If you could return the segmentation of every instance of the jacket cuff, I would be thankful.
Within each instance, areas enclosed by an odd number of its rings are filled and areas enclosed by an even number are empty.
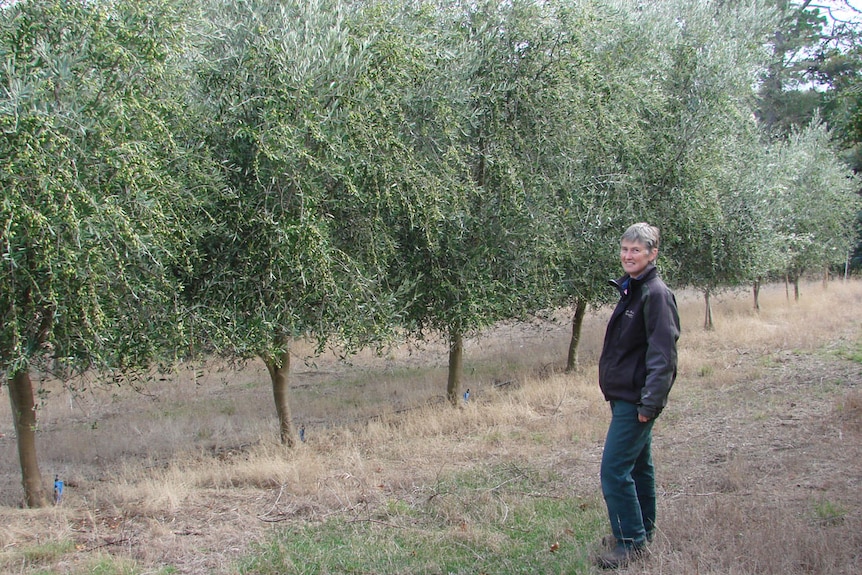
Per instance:
[[[651,406],[639,405],[637,409],[639,415],[641,415],[650,419],[656,419],[661,412],[661,410]]]

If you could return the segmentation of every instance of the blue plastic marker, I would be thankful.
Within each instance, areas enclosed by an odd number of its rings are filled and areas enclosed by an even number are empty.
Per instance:
[[[59,479],[58,475],[55,475],[53,495],[54,504],[56,505],[60,504],[63,496],[64,486],[64,481]]]

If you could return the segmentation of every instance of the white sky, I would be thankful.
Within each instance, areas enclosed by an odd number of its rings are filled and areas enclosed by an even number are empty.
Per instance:
[[[809,7],[819,7],[828,16],[830,16],[830,10],[834,18],[846,21],[852,21],[858,23],[862,23],[862,0],[814,0]]]

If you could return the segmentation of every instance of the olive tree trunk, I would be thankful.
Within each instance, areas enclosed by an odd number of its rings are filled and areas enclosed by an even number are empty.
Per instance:
[[[28,371],[18,371],[8,383],[14,426],[17,438],[17,444],[26,504],[29,508],[44,507],[48,505],[48,498],[43,486],[36,453],[36,418],[35,403],[31,379]]]
[[[571,338],[567,356],[566,373],[572,373],[577,372],[579,368],[578,349],[582,331],[583,322],[586,314],[587,306],[586,300],[579,298],[576,302],[574,315],[572,321],[572,327]]]
[[[463,339],[461,333],[453,331],[450,336],[449,358],[447,388],[447,398],[454,406],[458,406],[458,400],[460,388],[460,377],[463,360]]]
[[[284,352],[275,357],[265,359],[265,363],[270,375],[277,416],[279,424],[280,440],[282,444],[292,448],[295,444],[295,435],[292,422],[292,417],[289,404],[289,376],[290,364],[289,351],[286,347]]]
[[[711,291],[707,288],[704,292],[705,306],[704,329],[707,330],[711,330],[714,328],[712,312],[711,305]]]
[[[753,292],[754,310],[758,312],[760,311],[760,307],[759,298],[761,287],[761,281],[759,278],[754,281],[753,286]]]

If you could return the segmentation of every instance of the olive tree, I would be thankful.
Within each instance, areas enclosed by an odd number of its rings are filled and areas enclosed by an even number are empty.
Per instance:
[[[4,196],[0,205],[0,370],[8,384],[27,506],[43,506],[47,501],[38,465],[36,446],[36,409],[30,371],[38,369],[66,374],[95,368],[121,374],[159,360],[170,361],[185,333],[174,270],[183,265],[181,246],[189,241],[184,208],[192,202],[184,176],[197,172],[196,161],[174,136],[174,123],[182,120],[181,98],[165,90],[183,85],[175,59],[182,36],[180,9],[169,0],[103,2],[31,0],[0,9],[0,59],[3,63],[0,100],[0,187]]]
[[[558,274],[557,297],[560,304],[574,306],[566,367],[567,372],[578,370],[578,349],[583,321],[589,306],[597,307],[618,297],[607,281],[619,270],[618,247],[619,237],[626,226],[646,217],[646,195],[641,184],[641,163],[651,147],[647,120],[638,111],[661,105],[661,93],[651,73],[654,46],[648,39],[630,6],[611,6],[598,2],[585,1],[576,3],[559,12],[561,45],[558,81],[542,88],[554,98],[541,110],[546,120],[543,137],[555,146],[552,153],[542,150],[554,186],[555,220],[555,269]]]
[[[856,216],[862,205],[857,191],[859,187],[858,177],[839,159],[827,127],[816,120],[806,128],[793,132],[788,140],[778,145],[776,161],[780,186],[774,198],[777,213],[774,224],[784,241],[778,248],[785,252],[786,262],[784,272],[793,284],[795,298],[799,299],[799,280],[807,269],[826,269],[830,265],[844,262],[857,237]]]
[[[208,118],[201,128],[208,146],[222,167],[225,187],[210,203],[208,232],[197,245],[195,266],[188,279],[187,296],[203,326],[201,339],[222,355],[243,359],[260,356],[269,370],[282,443],[293,446],[295,437],[288,398],[291,343],[297,337],[313,338],[319,352],[331,345],[345,351],[379,340],[395,325],[391,303],[397,288],[389,289],[384,272],[395,250],[385,224],[406,202],[402,202],[404,152],[392,130],[400,118],[387,116],[403,63],[391,60],[386,35],[363,24],[363,6],[328,0],[271,2],[260,0],[238,2],[215,0],[208,5],[211,28],[202,35],[204,57],[198,66],[200,96],[207,106]],[[377,17],[368,3],[368,18]]]
[[[408,132],[405,139],[423,168],[423,187],[441,208],[400,226],[398,259],[390,277],[416,279],[406,293],[405,323],[417,337],[441,334],[449,344],[449,366],[446,395],[454,404],[460,394],[463,339],[496,322],[518,318],[548,305],[551,288],[551,221],[548,215],[548,179],[534,159],[547,149],[541,115],[548,107],[537,106],[557,54],[553,29],[547,27],[548,6],[529,2],[500,3],[485,1],[467,4],[430,3],[432,9],[424,12],[426,25],[417,48],[427,55],[427,71],[415,80],[416,88],[406,104]]]

